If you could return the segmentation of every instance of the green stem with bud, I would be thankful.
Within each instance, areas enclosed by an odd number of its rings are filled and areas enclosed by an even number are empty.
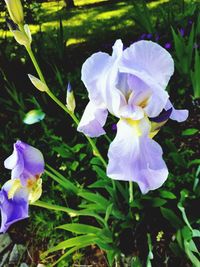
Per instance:
[[[79,123],[79,121],[75,114],[68,109],[52,92],[49,88],[48,89],[46,92],[53,101],[61,108],[67,113],[69,114],[77,126]],[[26,46],[26,49],[36,70],[39,77],[42,82],[46,83],[44,76],[38,64],[34,54],[30,46]],[[86,136],[85,136],[90,144],[93,150],[93,152],[101,161],[105,168],[107,167],[107,163],[106,162],[102,156],[96,145],[92,139],[90,137]]]

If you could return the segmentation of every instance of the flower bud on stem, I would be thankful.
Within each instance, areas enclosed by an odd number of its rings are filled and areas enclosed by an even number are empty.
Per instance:
[[[79,121],[75,114],[66,107],[52,92],[47,85],[48,90],[45,91],[53,101],[67,113],[69,114],[77,126],[79,123]],[[27,46],[26,49],[29,55],[36,70],[41,81],[46,84],[46,82],[41,70],[38,64],[34,54],[30,46]],[[95,143],[90,137],[86,136],[85,136],[90,144],[93,150],[98,157],[101,161],[105,168],[107,167],[107,163],[106,162],[99,151]]]
[[[6,5],[10,16],[14,23],[16,23],[18,25],[23,25],[24,21],[24,17],[23,8],[20,0],[5,0]]]

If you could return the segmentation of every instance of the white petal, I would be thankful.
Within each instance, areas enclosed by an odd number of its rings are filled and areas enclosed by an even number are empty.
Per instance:
[[[8,169],[13,169],[16,165],[18,161],[18,152],[15,147],[15,144],[14,146],[14,150],[11,156],[8,157],[4,162],[4,167]]]
[[[102,102],[102,83],[105,83],[105,79],[101,78],[105,73],[110,63],[111,57],[106,53],[99,52],[94,54],[85,61],[82,67],[82,72],[81,70],[82,75],[81,78],[86,87],[88,91],[90,100],[94,102],[96,101],[97,103]]]
[[[113,48],[113,50],[112,57],[114,58],[118,58],[122,56],[123,50],[123,44],[121,40],[120,39],[116,40],[116,41],[112,48]]]
[[[140,41],[135,43],[125,50],[123,54],[123,59],[121,64],[120,69],[133,70],[133,72],[126,71],[124,72],[135,74],[139,78],[147,82],[150,81],[159,84],[161,88],[165,89],[167,85],[170,78],[174,71],[174,63],[172,58],[170,54],[166,50],[156,43],[149,41]],[[141,74],[145,73],[145,77]]]
[[[165,110],[169,110],[168,109],[172,108],[172,112],[170,116],[170,117],[172,120],[176,120],[177,122],[181,122],[185,121],[188,117],[189,113],[188,110],[184,109],[186,110],[176,110],[173,106],[170,100],[168,100],[166,106],[165,105]]]
[[[90,101],[87,105],[84,112],[80,122],[77,129],[78,131],[82,132],[86,135],[92,137],[97,137],[101,135],[105,134],[103,127],[105,123],[107,118],[108,112],[104,106],[103,105],[99,105],[99,106]]]
[[[147,132],[143,135],[139,132],[144,129],[139,124],[139,131],[136,125],[132,125],[124,120],[120,120],[117,126],[117,134],[114,140],[111,144],[108,152],[109,164],[108,162],[107,173],[108,177],[118,180],[131,181],[137,182],[142,192],[142,193],[146,193],[150,190],[156,189],[162,185],[167,178],[168,172],[166,165],[162,158],[162,149],[155,141],[147,137]],[[146,122],[142,120],[144,125]]]

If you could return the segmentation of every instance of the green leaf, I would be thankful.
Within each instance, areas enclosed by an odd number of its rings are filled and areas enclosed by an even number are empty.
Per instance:
[[[200,159],[193,159],[195,160],[191,160],[188,164],[188,168],[189,167],[193,165],[200,165]]]
[[[191,249],[195,249],[193,248],[195,247],[191,246],[191,242],[184,241],[185,251],[185,252],[192,263],[195,267],[196,267],[200,266],[200,261],[198,259],[193,253]]]
[[[112,197],[113,193],[113,188],[111,186],[112,182],[111,184],[111,179],[105,179],[107,180],[100,179],[102,180],[99,180],[95,182],[88,186],[88,188],[104,188]]]
[[[95,203],[102,206],[104,209],[110,204],[108,200],[99,194],[98,193],[94,194],[96,193],[91,193],[84,191],[82,193],[81,191],[78,195],[83,198],[87,200]]]
[[[55,211],[59,211],[66,212],[70,217],[74,217],[79,215],[79,211],[74,210],[66,207],[61,206],[48,203],[38,200],[39,201],[37,201],[33,203],[31,203],[31,205],[40,207],[51,210]]]
[[[112,203],[107,207],[105,217],[105,221],[107,222],[112,212],[113,207],[113,203]]]
[[[200,237],[200,231],[196,229],[193,229],[192,233],[193,237]]]
[[[161,192],[160,190],[160,195],[162,198],[171,199],[176,199],[176,196],[171,192],[166,190],[162,190]]]
[[[98,239],[95,234],[86,234],[88,235],[83,235],[67,239],[67,240],[61,242],[57,245],[56,246],[51,248],[42,254],[42,257],[48,255],[50,253],[60,250],[65,249],[76,246],[82,245],[83,243],[87,243],[89,245],[95,244]]]
[[[188,226],[184,226],[181,230],[182,235],[184,240],[189,241],[192,239],[192,231]]]
[[[86,209],[82,210],[76,212],[78,212],[77,214],[80,216],[88,216],[86,217],[90,216],[94,218],[101,224],[106,227],[107,226],[105,220],[103,218],[93,211]]]
[[[96,165],[92,165],[92,169],[97,173],[99,177],[105,180],[108,180],[108,178],[104,170],[103,170],[98,166]]]
[[[195,134],[199,132],[199,130],[195,128],[189,128],[187,129],[182,132],[182,136],[190,136]]]
[[[199,49],[195,49],[195,58],[194,67],[194,71],[191,70],[191,77],[194,94],[194,97],[197,98],[199,98],[200,96],[200,71],[199,73],[200,67],[200,54],[198,50]]]
[[[47,167],[53,174],[51,174],[51,179],[52,177],[55,181],[55,179],[59,179],[59,181],[62,181],[69,189],[70,190],[74,192],[76,194],[78,193],[79,189],[79,188],[70,181],[68,180],[70,179],[67,179],[61,174],[56,170],[49,165],[48,164],[46,165]],[[50,173],[49,171],[48,173]]]
[[[91,243],[90,241],[82,241],[82,243],[80,245],[73,247],[70,249],[55,262],[52,264],[50,265],[53,267],[53,266],[57,266],[57,264],[71,254],[77,251],[82,248],[89,246]]]
[[[114,183],[115,181],[116,187],[119,191],[126,201],[127,202],[129,202],[129,194],[128,196],[127,192],[123,186],[120,181],[115,180]]]
[[[58,183],[64,188],[68,191],[69,191],[75,194],[78,194],[79,190],[79,188],[78,188],[71,182],[65,178],[63,176],[62,178],[58,177],[50,172],[46,170],[45,171],[45,172],[47,175]]]
[[[74,155],[72,151],[70,151],[65,145],[64,147],[60,146],[59,147],[57,146],[58,147],[53,147],[52,149],[59,154],[62,158],[66,158],[70,159],[74,157]]]
[[[114,261],[116,254],[117,253],[113,250],[109,250],[111,251],[107,251],[107,257],[109,265],[109,266],[113,266]]]
[[[136,256],[132,258],[131,261],[131,267],[142,267],[141,261],[140,261],[139,257]]]
[[[77,161],[73,161],[71,165],[70,163],[70,168],[71,170],[76,171],[79,165],[79,162]]]
[[[184,221],[191,231],[193,230],[192,226],[190,224],[185,211],[185,207],[184,209],[182,202],[183,204],[184,199],[187,195],[184,196],[185,193],[186,195],[185,191],[184,193],[182,189],[181,193],[182,197],[181,195],[181,199],[177,206],[178,206],[178,207],[182,214],[182,217]]]
[[[79,205],[79,208],[83,209],[87,209],[88,211],[95,212],[98,214],[103,214],[105,213],[105,209],[100,205],[99,205],[96,203],[88,203],[90,204],[86,203],[83,203]]]
[[[69,231],[73,233],[80,234],[94,234],[96,235],[101,232],[102,229],[100,228],[89,225],[77,223],[73,223],[69,224],[66,224],[56,227],[57,228]]]
[[[180,247],[180,248],[184,250],[184,244],[181,230],[178,230],[176,234],[176,238],[178,243]]]
[[[24,123],[29,125],[37,123],[41,121],[45,118],[45,114],[42,110],[38,110],[34,109],[35,110],[32,110],[27,113],[26,114],[23,120]]]
[[[161,207],[160,210],[161,208],[161,212],[164,218],[166,218],[175,229],[179,229],[183,227],[183,223],[175,213],[171,210],[167,208]]]
[[[72,148],[73,152],[78,153],[82,148],[86,146],[85,144],[77,144],[73,147]]]
[[[150,200],[152,207],[160,207],[167,203],[167,201],[158,197],[156,197]]]

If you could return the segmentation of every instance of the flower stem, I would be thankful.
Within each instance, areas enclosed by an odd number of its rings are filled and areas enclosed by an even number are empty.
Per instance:
[[[129,181],[129,202],[130,204],[133,203],[133,182],[131,181]]]
[[[41,81],[45,83],[46,85],[46,82],[41,70],[37,62],[32,50],[30,46],[26,46],[26,49],[28,53],[35,68]]]
[[[68,109],[52,92],[49,88],[48,89],[46,92],[53,101],[61,108],[67,113],[69,114],[77,126],[79,123],[79,121],[75,114]],[[34,54],[30,46],[27,46],[26,49],[36,70],[39,77],[42,82],[46,83],[44,76],[38,64]],[[98,157],[101,161],[105,168],[107,167],[107,164],[97,147],[94,141],[89,137],[85,135],[93,150],[94,155]]]

